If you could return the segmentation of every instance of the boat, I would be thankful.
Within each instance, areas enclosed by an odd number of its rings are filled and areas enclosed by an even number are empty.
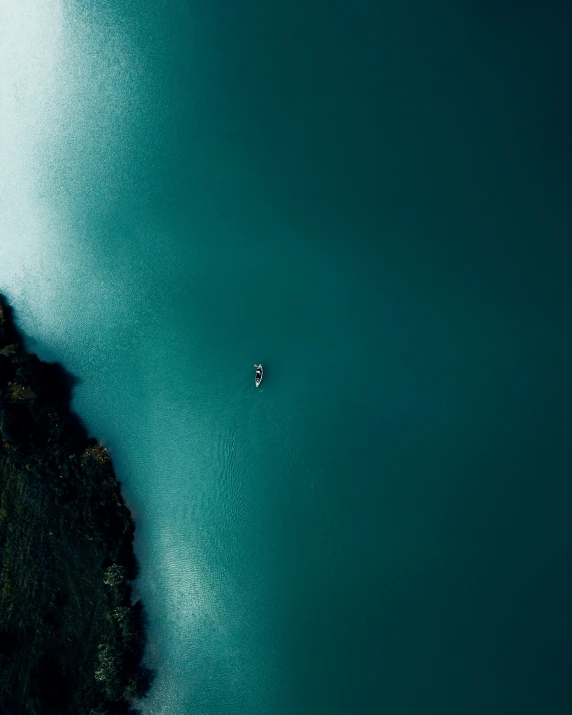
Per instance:
[[[256,371],[255,376],[255,383],[256,387],[259,387],[262,381],[264,373],[263,369],[262,364],[257,365],[255,364]]]

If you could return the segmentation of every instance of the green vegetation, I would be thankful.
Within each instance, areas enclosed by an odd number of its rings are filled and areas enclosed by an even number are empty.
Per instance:
[[[0,295],[0,713],[14,715],[121,715],[134,712],[132,703],[145,695],[150,685],[151,673],[140,665],[144,644],[144,615],[141,602],[132,603],[130,582],[137,573],[132,546],[134,525],[122,497],[107,450],[86,435],[84,428],[69,410],[70,379],[58,365],[44,363],[21,348],[10,310]]]

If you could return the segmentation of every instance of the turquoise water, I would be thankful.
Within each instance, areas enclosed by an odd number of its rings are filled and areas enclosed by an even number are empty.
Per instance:
[[[145,601],[150,623],[148,660],[158,673],[144,715],[246,715],[336,713],[559,715],[572,710],[571,666],[570,489],[571,143],[569,20],[557,3],[548,11],[507,3],[292,3],[180,3],[5,0],[0,6],[0,203],[0,289],[8,295],[31,347],[46,359],[59,360],[79,379],[74,405],[93,433],[109,446],[137,525],[138,591]],[[263,386],[254,389],[254,361],[267,368]]]

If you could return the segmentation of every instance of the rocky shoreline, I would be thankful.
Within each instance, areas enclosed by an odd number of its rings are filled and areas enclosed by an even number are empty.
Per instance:
[[[48,715],[120,715],[137,712],[132,708],[148,691],[153,674],[141,664],[145,641],[145,619],[141,601],[133,602],[131,583],[138,572],[133,547],[134,523],[124,501],[107,449],[90,437],[70,408],[71,379],[59,365],[45,363],[24,350],[9,306],[0,295],[0,713]]]

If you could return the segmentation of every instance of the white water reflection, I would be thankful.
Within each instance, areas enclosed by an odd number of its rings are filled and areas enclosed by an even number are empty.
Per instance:
[[[50,271],[45,270],[46,266],[57,257],[61,226],[56,207],[45,199],[44,186],[47,177],[46,160],[57,131],[59,113],[57,91],[64,50],[63,25],[63,3],[59,0],[1,0],[0,7],[0,235],[1,246],[0,267],[0,289],[18,301],[23,318],[28,304],[28,287],[31,282],[43,297],[41,305],[46,307],[56,296],[57,286]],[[35,317],[42,322],[42,316]]]

